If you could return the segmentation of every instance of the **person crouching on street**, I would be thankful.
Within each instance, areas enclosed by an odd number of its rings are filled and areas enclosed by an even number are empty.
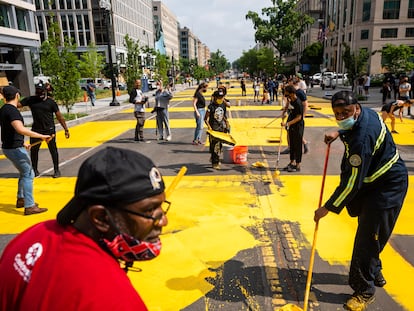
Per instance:
[[[354,93],[350,91],[340,91],[332,96],[332,109],[340,130],[327,133],[325,137],[325,143],[330,144],[339,137],[345,145],[345,151],[342,159],[341,168],[340,183],[326,203],[315,211],[314,216],[315,223],[330,212],[339,214],[345,206],[349,215],[353,217],[358,217],[358,227],[356,232],[349,274],[349,285],[355,291],[344,305],[344,309],[353,311],[366,309],[368,305],[374,301],[376,287],[384,287],[386,281],[381,271],[382,267],[380,255],[392,233],[406,195],[408,186],[408,172],[404,162],[401,158],[392,136],[382,119],[377,113],[371,109],[361,107]]]
[[[289,149],[290,159],[290,163],[283,169],[289,172],[299,172],[302,158],[302,144],[304,129],[303,111],[303,107],[302,103],[297,96],[295,87],[292,85],[287,85],[284,91],[284,95],[289,103],[289,112],[287,122],[282,122],[281,126],[286,128],[288,132]]]
[[[412,102],[408,99],[404,100],[396,100],[392,102],[387,103],[383,105],[381,110],[382,116],[384,123],[389,116],[391,120],[391,133],[398,134],[398,133],[395,129],[395,117],[394,112],[399,111],[399,118],[402,123],[403,119],[403,108],[408,107],[406,108],[411,107]]]
[[[227,118],[227,107],[226,103],[224,99],[225,93],[223,89],[219,89],[213,93],[212,100],[207,109],[204,121],[207,125],[209,129],[220,132],[228,132],[229,128]],[[222,149],[222,145],[221,141],[209,134],[209,151],[210,149],[212,167],[215,169],[220,169],[220,154]]]

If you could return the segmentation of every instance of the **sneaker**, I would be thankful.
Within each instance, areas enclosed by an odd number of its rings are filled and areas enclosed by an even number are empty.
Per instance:
[[[289,154],[290,153],[290,149],[289,148],[285,148],[284,150],[279,153],[282,154]]]
[[[24,198],[18,198],[16,202],[16,208],[23,208],[24,206]]]
[[[171,135],[168,135],[166,139],[167,141],[171,141],[172,138]]]
[[[193,139],[192,145],[198,145],[198,141],[194,140]]]
[[[158,136],[157,141],[163,141],[165,139],[163,137],[159,137]]]
[[[214,164],[212,165],[213,169],[220,170],[220,164],[218,163],[216,164]]]
[[[204,142],[203,142],[199,140],[198,139],[197,144],[202,145],[204,145]]]
[[[286,170],[289,172],[298,172],[300,171],[300,167],[295,166],[297,165],[292,165]]]
[[[374,285],[378,287],[382,287],[386,285],[387,282],[386,281],[381,271],[379,271],[375,278],[374,283]]]
[[[307,154],[309,151],[309,143],[310,142],[306,143],[303,145],[304,149],[304,154]]]
[[[53,176],[53,178],[57,178],[61,177],[61,172],[59,170],[55,170]]]
[[[350,299],[344,304],[344,308],[345,310],[354,311],[361,311],[365,310],[368,306],[370,304],[375,300],[375,296],[374,295],[370,295],[358,294],[354,293]]]
[[[286,167],[282,168],[283,171],[288,171],[288,169],[293,165],[289,163]]]
[[[48,211],[48,209],[46,208],[40,208],[36,203],[35,205],[29,208],[25,208],[24,215],[32,215],[42,213]]]

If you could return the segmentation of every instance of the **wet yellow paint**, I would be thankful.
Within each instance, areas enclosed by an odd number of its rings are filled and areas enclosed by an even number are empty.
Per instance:
[[[284,187],[270,184],[271,194],[257,196],[251,182],[271,180],[271,176],[258,176],[250,174],[239,176],[185,176],[171,196],[172,206],[168,214],[169,224],[162,237],[163,247],[160,257],[152,261],[135,263],[134,267],[142,269],[142,272],[128,272],[132,282],[151,310],[178,310],[186,307],[207,294],[214,287],[207,279],[220,277],[216,269],[232,258],[239,252],[262,244],[247,229],[252,226],[260,227],[262,219],[277,219],[298,224],[307,241],[304,246],[294,240],[296,250],[310,247],[314,231],[313,213],[317,207],[322,176],[291,175],[282,172],[278,179]],[[40,221],[53,218],[57,213],[72,197],[76,178],[63,178],[56,179],[43,177],[35,179],[35,200],[43,207],[49,207],[49,212],[28,217],[22,216],[23,211],[14,208],[16,197],[17,179],[0,179],[0,234],[17,233]],[[317,244],[318,256],[331,264],[349,265],[357,219],[349,217],[345,210],[340,215],[330,214],[320,222]],[[123,121],[101,121],[84,124],[71,128],[71,138],[67,141],[59,131],[57,135],[59,148],[93,147],[135,128],[135,119]],[[382,255],[385,276],[388,282],[384,289],[407,310],[414,310],[413,301],[410,296],[410,281],[414,276],[414,269],[388,244]],[[265,145],[267,137],[277,137],[281,134],[278,121],[273,122],[270,128],[260,128],[272,121],[271,117],[246,120],[237,117],[237,111],[256,108],[240,106],[232,110],[232,134],[241,145]],[[413,223],[414,219],[414,193],[409,191],[402,211],[394,231],[395,234],[414,235]],[[397,142],[408,143],[414,126],[410,119],[396,125],[402,136],[393,135]],[[306,118],[306,126],[335,127],[335,122],[331,118]],[[339,181],[339,176],[327,176],[324,201],[330,196]],[[171,119],[172,128],[191,128],[195,126],[193,119],[179,120]],[[325,106],[317,113],[332,111],[325,101],[317,105]],[[147,120],[145,128],[155,127],[155,120]],[[164,176],[167,186],[174,176]],[[286,140],[286,131],[283,130],[283,145]],[[188,111],[177,107],[175,111]],[[414,180],[410,177],[411,185]]]

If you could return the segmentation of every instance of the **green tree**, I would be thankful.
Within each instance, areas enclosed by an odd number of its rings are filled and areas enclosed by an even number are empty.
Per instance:
[[[64,42],[61,42],[60,37],[61,32],[57,23],[53,22],[48,31],[48,39],[43,42],[41,46],[41,66],[44,74],[51,77],[51,83],[54,89],[54,99],[65,106],[68,114],[79,96],[81,91],[79,85],[80,76],[78,67],[79,63],[77,56],[73,52],[75,48],[71,42],[66,37]]]
[[[272,77],[274,76],[276,72],[275,63],[275,59],[273,51],[269,48],[264,47],[266,48],[261,48],[258,52],[258,67],[262,73],[268,77]]]
[[[259,66],[258,53],[255,49],[251,49],[246,52],[244,51],[242,55],[239,59],[238,61],[241,69],[245,72],[247,72],[250,76],[254,76],[259,74]]]
[[[141,58],[140,54],[142,54],[141,48],[139,44],[139,40],[135,41],[126,34],[124,38],[124,45],[127,50],[126,65],[124,75],[128,90],[132,90],[134,86],[135,80],[140,79],[142,75]]]
[[[251,11],[247,12],[246,19],[252,20],[255,31],[255,40],[264,44],[271,44],[279,53],[281,57],[291,52],[293,48],[293,45],[303,32],[307,26],[314,23],[314,19],[306,14],[300,13],[296,6],[298,0],[271,0],[273,6],[262,9],[261,14],[264,18],[261,17],[257,12]]]
[[[167,85],[169,83],[169,79],[168,74],[170,71],[172,67],[172,63],[170,59],[165,55],[163,55],[158,52],[157,51],[156,58],[156,78],[161,80],[163,83],[163,85]]]
[[[320,66],[323,62],[323,47],[322,43],[318,42],[316,42],[306,47],[303,52],[300,60],[301,64],[310,64],[311,66],[310,72],[315,72],[319,71]]]
[[[199,66],[195,66],[193,70],[193,77],[197,80],[197,84],[198,84],[201,82],[199,81],[209,77],[209,71],[204,68],[205,67]]]
[[[103,55],[97,51],[96,46],[90,44],[87,51],[82,53],[80,57],[81,61],[79,65],[79,68],[81,76],[84,77],[96,78],[100,75],[104,67],[104,55]]]
[[[357,54],[351,51],[350,46],[343,42],[344,49],[343,54],[343,59],[346,70],[348,74],[348,78],[351,84],[353,89],[355,89],[355,83],[358,77],[363,74],[366,68],[369,57],[369,52],[365,49],[360,49]]]
[[[398,46],[390,44],[386,44],[382,51],[381,50],[383,61],[382,59],[382,64],[389,72],[394,73],[406,73],[414,68],[414,64],[411,60],[413,59],[414,55],[412,49],[407,45],[402,45],[404,44]]]
[[[230,69],[230,65],[228,61],[225,57],[223,53],[219,49],[215,52],[211,53],[211,56],[209,62],[210,68],[209,70],[215,75],[217,75],[224,72],[225,70]]]

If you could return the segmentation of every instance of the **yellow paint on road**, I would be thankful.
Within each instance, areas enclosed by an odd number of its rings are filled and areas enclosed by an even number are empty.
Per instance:
[[[163,248],[160,256],[154,260],[134,263],[134,268],[141,268],[143,272],[129,272],[128,276],[151,310],[173,311],[182,309],[205,296],[215,286],[209,280],[223,278],[218,268],[242,251],[258,246],[269,247],[269,241],[257,240],[247,228],[254,227],[260,229],[262,220],[275,219],[297,225],[308,241],[300,243],[292,238],[291,242],[298,254],[302,248],[309,249],[314,233],[313,213],[317,207],[322,176],[290,175],[283,171],[278,178],[283,187],[269,183],[270,194],[257,195],[253,182],[272,179],[267,175],[252,174],[229,176],[184,176],[169,199],[173,203],[168,215],[169,225],[165,228],[162,238]],[[17,178],[0,178],[0,234],[17,234],[37,222],[55,217],[57,213],[72,197],[76,179],[63,177],[57,179],[42,177],[34,180],[35,199],[41,207],[49,208],[48,213],[24,217],[22,209],[15,209]],[[330,264],[348,267],[352,252],[353,241],[357,223],[343,210],[340,215],[330,214],[321,220],[316,248],[319,257]],[[57,133],[58,148],[84,148],[97,146],[135,128],[135,118],[130,120],[92,122],[72,127],[70,140],[65,139],[61,131]],[[405,260],[388,244],[382,255],[385,276],[388,282],[384,289],[395,301],[408,310],[414,310],[411,294],[410,280],[414,278],[414,267]],[[271,114],[276,114],[280,106],[242,106],[232,107],[232,135],[240,145],[269,145],[266,141],[269,137],[277,137],[280,132],[279,122],[275,121],[269,128],[260,128],[269,123],[273,118],[242,119],[237,117],[237,112],[248,109],[271,110]],[[409,190],[404,206],[393,234],[413,235],[414,209],[414,192]],[[396,125],[401,134],[393,135],[397,143],[412,145],[412,131],[414,124],[410,119]],[[306,118],[306,126],[337,127],[333,118]],[[324,199],[326,201],[339,182],[339,176],[327,176]],[[195,128],[194,119],[171,119],[171,128]],[[146,120],[145,129],[155,128],[155,120]],[[192,107],[180,108],[170,108],[176,112],[192,111]],[[329,106],[324,106],[316,113],[332,113]],[[165,176],[167,187],[175,176]],[[266,257],[266,263],[276,269],[275,263]],[[271,255],[270,249],[263,248],[263,255]],[[283,146],[286,141],[286,131],[283,131]],[[256,306],[253,299],[249,305]],[[206,163],[209,154],[206,150]],[[194,90],[187,92],[192,96]],[[411,175],[410,184],[414,182]],[[320,105],[328,105],[322,101]],[[245,293],[246,299],[251,298]]]

